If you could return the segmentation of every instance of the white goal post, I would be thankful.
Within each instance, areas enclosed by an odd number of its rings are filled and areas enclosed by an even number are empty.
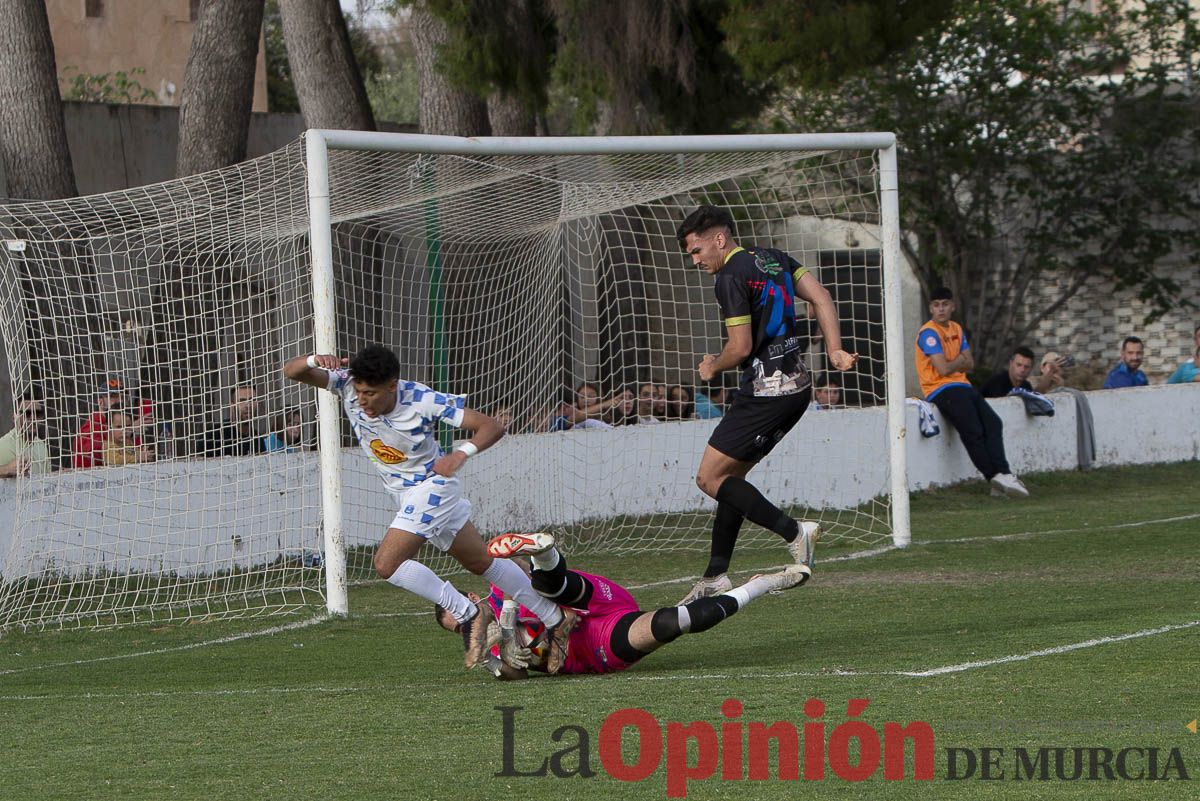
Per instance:
[[[892,543],[902,548],[911,540],[905,457],[904,385],[899,232],[895,136],[889,133],[799,134],[704,136],[473,138],[310,129],[305,136],[312,255],[315,341],[318,352],[340,353],[337,280],[332,229],[336,221],[331,194],[338,167],[331,153],[400,154],[405,161],[410,192],[396,204],[425,204],[426,250],[442,248],[441,231],[429,232],[449,201],[468,219],[446,238],[461,243],[473,236],[484,241],[506,235],[518,239],[520,226],[488,218],[481,208],[497,199],[484,193],[472,197],[473,188],[492,186],[496,176],[483,173],[509,174],[513,193],[530,189],[520,178],[542,183],[562,182],[550,196],[551,214],[561,212],[551,239],[565,250],[569,240],[587,235],[565,231],[570,222],[654,201],[653,192],[629,183],[660,184],[659,197],[688,202],[712,196],[719,205],[724,197],[713,185],[772,170],[787,172],[795,161],[808,167],[828,153],[867,152],[876,160],[863,174],[846,175],[839,161],[812,171],[825,185],[873,178],[876,247],[881,263],[884,391],[869,399],[860,391],[857,406],[883,406],[884,437],[878,444],[886,449],[886,516]],[[322,392],[319,415],[327,604],[331,614],[346,614],[347,544],[344,528],[340,407],[331,395]],[[747,164],[731,162],[723,174],[671,181],[651,167],[639,174],[638,158],[676,157],[682,169],[688,156],[711,156],[759,154]],[[739,232],[739,240],[756,241],[755,235],[778,235],[789,211],[798,216],[811,198],[789,197],[782,201],[780,220],[749,219],[750,225],[764,230]],[[680,425],[668,441],[693,445],[677,457],[695,463],[711,426],[695,421]],[[573,380],[594,385],[601,396],[619,391],[621,386],[595,374],[584,357],[584,371],[571,371]],[[786,178],[774,185],[769,177],[760,184],[732,191],[768,195],[797,194]],[[587,514],[554,521],[549,502],[529,518],[540,527],[585,522]],[[696,505],[695,488],[679,487],[663,512],[679,512]],[[521,480],[505,484],[488,477],[481,467],[479,484],[537,493]],[[487,260],[495,253],[468,242],[459,260]],[[511,510],[526,499],[491,497],[493,507]],[[552,220],[535,218],[521,222],[528,229],[545,228]],[[865,462],[879,458],[862,449],[851,456]],[[410,190],[415,181],[426,183],[425,198]],[[592,298],[581,278],[581,306]],[[602,454],[611,446],[598,440],[590,447]],[[577,195],[591,192],[591,205],[579,203]],[[548,257],[566,266],[570,260],[554,252]],[[861,224],[863,217],[850,212],[843,219]],[[605,437],[598,431],[580,431],[576,436]],[[652,383],[662,380],[645,373],[637,380]],[[769,243],[800,255],[773,237]],[[616,506],[609,511],[613,516],[630,513]],[[397,177],[397,171],[383,169],[379,172]],[[684,426],[698,429],[683,435]],[[707,540],[702,525],[699,541]],[[561,178],[571,174],[577,184]]]
[[[348,584],[376,580],[371,552],[396,512],[332,395],[284,378],[285,360],[315,351],[351,355],[367,343],[380,342],[399,354],[404,378],[467,397],[468,405],[506,421],[508,436],[467,463],[461,473],[475,524],[486,537],[509,530],[552,530],[570,555],[688,551],[680,575],[698,572],[708,549],[714,504],[695,485],[695,471],[729,390],[721,381],[700,384],[695,365],[726,339],[709,278],[684,257],[674,235],[685,214],[707,202],[730,210],[739,242],[783,249],[813,271],[837,304],[845,347],[861,356],[822,411],[811,410],[751,475],[751,480],[792,515],[821,522],[823,548],[907,544],[909,537],[895,141],[892,134],[482,139],[311,130],[284,149],[225,169],[117,192],[57,201],[0,201],[0,367],[12,395],[16,429],[0,426],[15,477],[0,479],[0,633],[9,628],[64,628],[289,613],[319,605],[346,615]],[[815,322],[798,308],[803,355],[815,377],[831,376]],[[754,547],[786,559],[777,536],[747,524],[739,536],[736,570]],[[427,548],[420,558],[441,574],[460,570],[448,557]],[[441,430],[445,446],[461,432]]]

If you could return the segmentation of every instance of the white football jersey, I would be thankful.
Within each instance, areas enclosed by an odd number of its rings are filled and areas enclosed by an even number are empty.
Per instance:
[[[329,370],[328,390],[341,396],[344,409],[363,450],[379,472],[389,493],[399,494],[431,477],[434,461],[443,454],[436,435],[437,421],[445,421],[454,427],[462,427],[465,409],[465,397],[438,392],[418,382],[403,382],[398,383],[396,404],[391,412],[375,417],[366,416],[359,403],[354,385],[346,369]]]

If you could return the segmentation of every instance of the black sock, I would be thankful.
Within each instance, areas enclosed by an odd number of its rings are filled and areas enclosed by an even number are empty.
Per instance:
[[[717,595],[696,600],[686,605],[689,616],[691,620],[690,633],[697,633],[705,631],[715,626],[738,611],[738,601],[730,595]]]
[[[710,629],[737,612],[739,607],[736,599],[729,595],[719,595],[699,599],[690,603],[683,607],[669,607],[656,610],[651,619],[651,635],[655,641],[665,644],[671,642],[686,633],[698,633]],[[680,609],[686,610],[688,622],[686,627],[680,624]]]
[[[728,504],[733,507],[753,523],[777,533],[787,542],[793,542],[799,534],[799,525],[789,516],[776,507],[751,484],[738,476],[728,476],[721,484],[716,494],[716,498],[719,504]]]
[[[593,585],[578,573],[567,569],[565,557],[560,557],[560,561],[552,570],[546,571],[536,569],[532,570],[530,576],[533,589],[541,595],[559,604],[581,609],[586,609],[592,595]]]
[[[741,526],[745,518],[738,510],[728,503],[720,502],[717,508],[713,523],[710,553],[710,560],[704,574],[704,578],[712,578],[728,571],[732,555]]]

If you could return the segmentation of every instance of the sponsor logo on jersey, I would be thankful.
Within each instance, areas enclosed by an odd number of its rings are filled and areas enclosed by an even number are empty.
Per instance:
[[[937,343],[937,337],[931,335],[926,338],[926,345],[929,347],[934,347]]]
[[[399,450],[385,444],[379,439],[375,439],[370,442],[370,449],[375,457],[385,464],[392,465],[398,464],[407,460],[407,456]]]
[[[755,265],[758,270],[768,275],[774,276],[780,272],[781,266],[778,260],[767,254],[763,253],[755,253]]]

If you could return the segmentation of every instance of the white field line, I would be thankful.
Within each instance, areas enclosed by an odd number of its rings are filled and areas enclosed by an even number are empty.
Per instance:
[[[1039,657],[1056,655],[1113,643],[1148,637],[1170,632],[1194,628],[1200,625],[1200,620],[1185,623],[1168,625],[1120,635],[1107,636],[1070,644],[1032,651],[1027,653],[965,663],[918,671],[897,671],[893,675],[920,677],[938,676],[1001,664],[1025,661]]]
[[[326,616],[322,615],[313,618],[281,625],[261,630],[246,632],[206,641],[131,653],[18,668],[0,670],[0,676],[16,674],[53,668],[85,665],[89,664],[192,650],[213,645],[217,645],[304,628],[326,620]]]
[[[1037,652],[933,669],[929,671],[903,671],[860,673],[852,671],[771,673],[759,676],[746,674],[745,678],[800,677],[875,675],[924,676],[938,675],[1069,651],[1197,626],[1200,621],[1083,642]],[[0,676],[29,672],[53,668],[74,666],[190,650],[308,627],[327,619],[322,615],[307,620],[190,644],[127,654],[1,670]],[[910,547],[989,541],[1000,541],[1046,535],[1114,530],[1198,519],[1198,514],[1098,526],[1038,531],[1030,531],[1011,534],[913,542]],[[868,558],[897,550],[896,546],[885,546],[820,560],[819,564]],[[698,581],[699,575],[629,586],[633,590]],[[375,613],[369,617],[415,617],[430,614],[426,612]],[[686,678],[738,678],[743,676],[730,674],[705,674]],[[734,571],[735,575],[750,574],[775,569],[779,566]],[[671,676],[638,676],[638,680],[668,680]],[[0,700],[15,700],[21,697],[0,696]]]
[[[620,673],[607,676],[585,676],[571,677],[577,681],[602,680],[606,682],[722,681],[760,679],[871,677],[892,676],[922,678],[938,676],[1028,660],[1199,627],[1200,620],[1098,638],[1075,643],[1013,655],[923,670],[901,671],[856,671],[852,670],[792,671],[648,675],[637,673]],[[45,694],[0,695],[0,701],[92,700],[115,699],[145,699],[186,696],[225,697],[262,695],[311,694],[339,695],[381,691],[389,688],[381,686],[308,686],[304,687],[268,687],[204,690],[154,691],[119,693]],[[444,682],[431,686],[445,687]]]
[[[827,679],[839,677],[876,676],[903,676],[921,679],[1016,662],[1025,662],[1039,657],[1056,655],[1169,633],[1200,627],[1200,619],[1182,623],[1106,637],[1100,637],[1019,654],[922,670],[796,670],[749,673],[712,673],[652,675],[622,673],[605,676],[574,676],[575,681],[603,679],[608,683],[616,681],[740,681],[756,679]],[[232,697],[236,695],[275,695],[301,693],[335,695],[378,691],[384,687],[260,687],[225,689],[193,689],[124,693],[104,693],[0,695],[0,701],[45,700],[85,700],[178,697],[182,695],[204,695],[208,697]],[[198,644],[194,647],[231,642],[267,632],[249,632],[238,636]],[[276,627],[273,633],[299,628],[315,621],[305,621],[300,624]],[[176,648],[147,651],[141,656],[185,649]],[[83,664],[101,659],[59,664]],[[17,669],[6,673],[20,673]]]

